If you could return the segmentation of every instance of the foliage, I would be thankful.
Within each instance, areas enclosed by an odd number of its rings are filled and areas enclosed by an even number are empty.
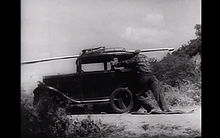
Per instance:
[[[199,105],[201,102],[201,89],[199,84],[197,84],[189,82],[184,82],[186,83],[181,83],[181,85],[177,87],[172,87],[168,85],[164,85],[163,88],[165,92],[165,98],[168,104],[168,105],[173,106],[182,106],[195,105]]]
[[[21,137],[23,138],[27,138],[29,137],[34,138],[38,136],[38,132],[41,130],[39,130],[40,126],[39,128],[39,123],[37,122],[39,122],[36,112],[32,112],[34,111],[32,107],[29,106],[25,103],[21,103]]]
[[[100,124],[101,124],[100,122],[96,123],[94,120],[93,121],[89,115],[88,118],[84,119],[81,121],[78,120],[72,121],[74,123],[70,124],[70,125],[68,129],[68,138],[86,137],[90,138],[99,137],[103,137],[103,133],[101,133],[101,129],[99,125]]]
[[[153,71],[154,71],[156,76],[158,79],[163,85],[163,91],[165,91],[165,98],[168,103],[170,106],[183,105],[187,105],[200,104],[201,102],[201,25],[196,24],[195,28],[196,30],[195,35],[196,33],[196,38],[191,40],[186,44],[183,45],[172,53],[168,53],[162,60],[158,61],[154,59],[151,59],[151,63]],[[148,100],[153,98],[153,96],[149,96]],[[153,104],[156,105],[155,101]]]
[[[33,107],[33,97],[27,96],[26,94],[22,94],[21,101],[21,137],[24,138],[76,138],[83,137],[94,138],[98,137],[102,138],[103,137],[107,137],[110,135],[119,135],[122,130],[123,132],[124,128],[125,127],[120,127],[113,125],[104,124],[99,120],[100,121],[95,121],[91,119],[91,116],[87,116],[87,118],[80,120],[76,119],[74,120],[68,117],[63,108],[58,108],[57,112],[53,113],[49,112],[44,114],[43,116],[39,114],[35,107]]]
[[[68,124],[67,120],[68,121],[65,116],[65,113],[60,108],[57,113],[52,114],[48,113],[43,116],[40,115],[37,111],[35,107],[33,107],[33,97],[27,96],[26,94],[22,94],[21,101],[21,137],[24,138],[40,138],[38,137],[47,138],[54,138],[58,137],[61,138],[65,137],[66,129],[66,127]]]
[[[198,55],[201,56],[201,26],[199,25],[195,25],[196,33],[197,38],[189,41],[188,44],[185,44],[171,54],[168,53],[162,60],[158,61],[153,60],[151,61],[153,70],[156,74],[157,78],[162,82],[164,83],[175,87],[180,85],[180,83],[184,83],[186,81],[190,81],[194,83],[197,82],[201,81],[201,64],[199,68],[197,68],[196,62],[192,60],[194,56]]]
[[[164,93],[165,100],[168,106],[172,107],[177,106],[183,106],[200,105],[201,103],[201,84],[197,83],[193,83],[189,81],[182,83],[178,86],[174,87],[166,84],[162,85],[162,90]],[[147,93],[148,97],[146,97],[146,98],[150,104],[154,106],[156,108],[158,108],[158,105],[152,93],[150,92]]]
[[[188,138],[201,137],[201,133],[200,131],[189,128],[182,128],[182,126],[176,125],[166,125],[162,124],[152,125],[152,126],[149,124],[145,124],[143,125],[142,126],[143,130],[148,132],[143,134],[142,133],[141,137],[156,138],[162,138],[160,137],[165,138]],[[156,131],[160,132],[155,135],[151,135],[153,134],[149,133],[149,130],[153,129],[151,128],[156,129],[158,130]],[[176,131],[180,132],[179,134],[174,134],[175,132]],[[182,133],[179,131],[182,130],[183,130]]]

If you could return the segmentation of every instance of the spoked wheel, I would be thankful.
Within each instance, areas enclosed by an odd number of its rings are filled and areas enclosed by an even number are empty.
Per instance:
[[[110,104],[114,112],[118,113],[122,113],[129,112],[133,107],[133,98],[132,94],[130,90],[126,88],[119,88],[114,91],[113,92],[110,97]]]

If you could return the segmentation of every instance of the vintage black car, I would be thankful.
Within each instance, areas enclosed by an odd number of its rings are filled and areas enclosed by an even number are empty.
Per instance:
[[[38,87],[34,91],[34,104],[36,105],[44,95],[48,94],[55,99],[52,99],[57,102],[62,103],[66,106],[68,102],[69,108],[78,105],[84,108],[84,106],[89,106],[100,107],[100,104],[106,104],[110,106],[103,106],[109,108],[109,109],[104,108],[103,111],[109,111],[119,113],[130,112],[128,111],[134,110],[134,101],[132,93],[134,84],[135,71],[127,69],[121,68],[116,68],[110,64],[110,61],[117,60],[119,61],[128,59],[134,56],[134,53],[125,51],[124,49],[110,49],[108,50],[103,47],[99,47],[101,48],[83,50],[81,55],[77,58],[76,63],[77,72],[72,74],[59,75],[49,76],[44,76],[43,82],[39,82]],[[87,66],[99,66],[98,70],[83,70]],[[54,100],[58,98],[60,100]]]
[[[104,47],[98,47],[100,48],[86,49],[82,50],[82,52],[77,58],[76,63],[77,73],[62,75],[46,76],[43,78],[43,82],[39,82],[38,87],[34,91],[34,105],[43,106],[48,104],[55,103],[53,106],[62,106],[73,111],[79,108],[73,108],[76,107],[81,107],[82,109],[86,109],[86,107],[92,107],[92,109],[96,109],[102,112],[108,112],[123,113],[131,111],[136,111],[140,108],[140,104],[134,98],[133,94],[137,89],[134,87],[136,86],[135,81],[136,73],[134,70],[123,68],[116,68],[110,64],[110,62],[116,60],[120,61],[128,59],[134,56],[134,53],[123,49],[107,49]],[[90,70],[86,69],[87,66],[99,66],[99,69],[95,70],[96,69]],[[48,103],[41,103],[45,97],[52,100]]]

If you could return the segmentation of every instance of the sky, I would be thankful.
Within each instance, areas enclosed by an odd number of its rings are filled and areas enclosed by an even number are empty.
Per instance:
[[[82,49],[100,46],[111,47],[123,47],[127,49],[156,48],[171,47],[176,49],[191,39],[195,38],[195,31],[194,26],[197,24],[201,24],[201,0],[115,0],[21,0],[21,61],[25,61],[46,58],[79,54]],[[46,75],[71,73],[75,72],[75,60],[62,60],[21,66],[21,83],[22,87],[27,87],[31,88],[35,87],[38,80],[42,80],[42,76]],[[158,52],[156,53],[149,53],[148,56],[153,57],[160,58],[166,54],[165,52]]]

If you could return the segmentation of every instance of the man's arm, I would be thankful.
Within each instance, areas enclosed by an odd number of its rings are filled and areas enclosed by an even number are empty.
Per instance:
[[[131,59],[126,60],[115,63],[114,66],[119,67],[125,67],[129,66],[136,65],[138,61],[136,57],[132,57]]]

